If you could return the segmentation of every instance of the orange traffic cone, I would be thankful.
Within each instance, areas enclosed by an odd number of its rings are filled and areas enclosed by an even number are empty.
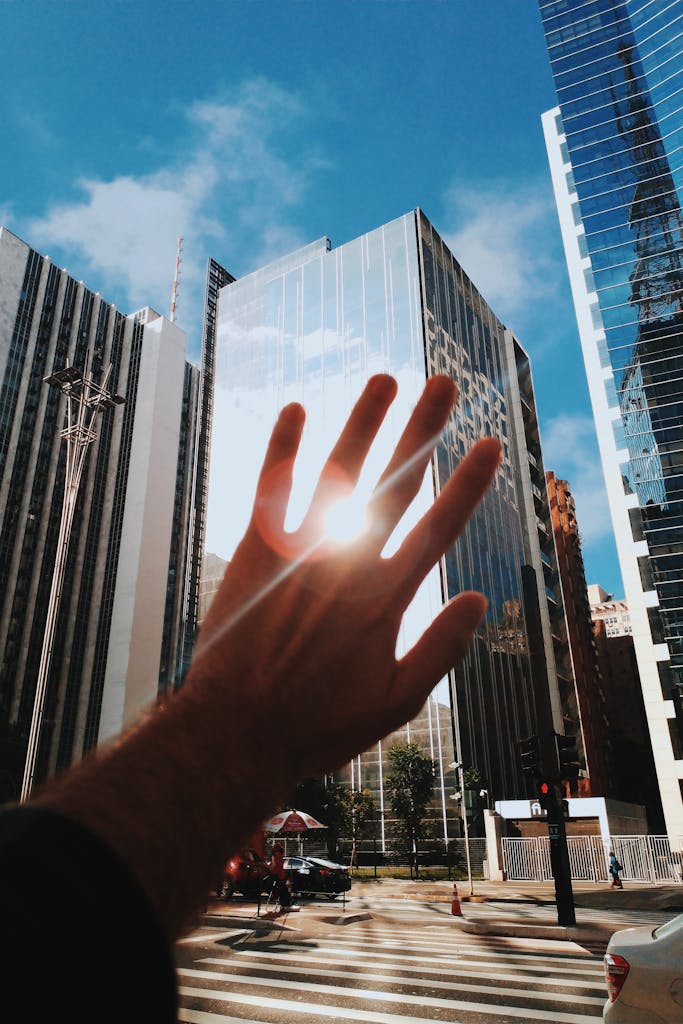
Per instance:
[[[453,887],[452,904],[451,911],[452,915],[457,916],[463,916],[460,904],[457,888],[457,884],[454,882]]]

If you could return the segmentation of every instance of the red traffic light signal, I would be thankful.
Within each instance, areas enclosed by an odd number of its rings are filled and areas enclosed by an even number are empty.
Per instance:
[[[540,781],[538,786],[539,798],[540,807],[547,812],[555,805],[555,796],[553,784],[548,781]]]

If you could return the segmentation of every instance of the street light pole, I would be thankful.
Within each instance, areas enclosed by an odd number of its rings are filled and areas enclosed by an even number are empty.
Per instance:
[[[111,395],[107,389],[112,367],[110,363],[102,384],[95,383],[90,372],[86,375],[68,363],[64,369],[44,378],[44,382],[57,387],[67,398],[66,425],[59,435],[66,441],[66,472],[60,525],[35,695],[20,800],[24,803],[29,797],[33,786],[47,684],[55,637],[61,594],[67,561],[68,548],[78,492],[88,449],[97,436],[94,428],[97,413],[106,408],[111,408],[124,402],[124,398],[117,394]]]
[[[449,764],[449,768],[457,770],[458,774],[461,808],[461,814],[463,826],[463,833],[465,844],[466,862],[469,886],[469,896],[474,895],[470,856],[468,828],[466,803],[465,799],[464,774],[462,763],[459,761]]]

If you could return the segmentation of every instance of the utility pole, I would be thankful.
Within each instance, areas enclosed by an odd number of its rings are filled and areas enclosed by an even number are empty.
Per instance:
[[[66,425],[60,435],[66,443],[66,473],[59,532],[40,661],[20,799],[23,803],[29,798],[33,785],[48,680],[67,559],[69,543],[79,488],[88,449],[97,436],[95,422],[98,412],[124,403],[125,399],[117,394],[110,394],[107,387],[112,368],[110,363],[102,384],[96,383],[90,373],[85,375],[75,367],[68,364],[64,369],[44,378],[45,383],[57,387],[67,399]]]

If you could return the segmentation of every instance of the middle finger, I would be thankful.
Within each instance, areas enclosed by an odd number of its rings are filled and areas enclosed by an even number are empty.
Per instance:
[[[442,432],[457,396],[457,387],[451,379],[441,374],[427,380],[425,387],[402,434],[389,463],[378,483],[368,506],[368,515],[371,526],[369,537],[377,550],[381,550],[411,503],[418,493],[437,441]]]

